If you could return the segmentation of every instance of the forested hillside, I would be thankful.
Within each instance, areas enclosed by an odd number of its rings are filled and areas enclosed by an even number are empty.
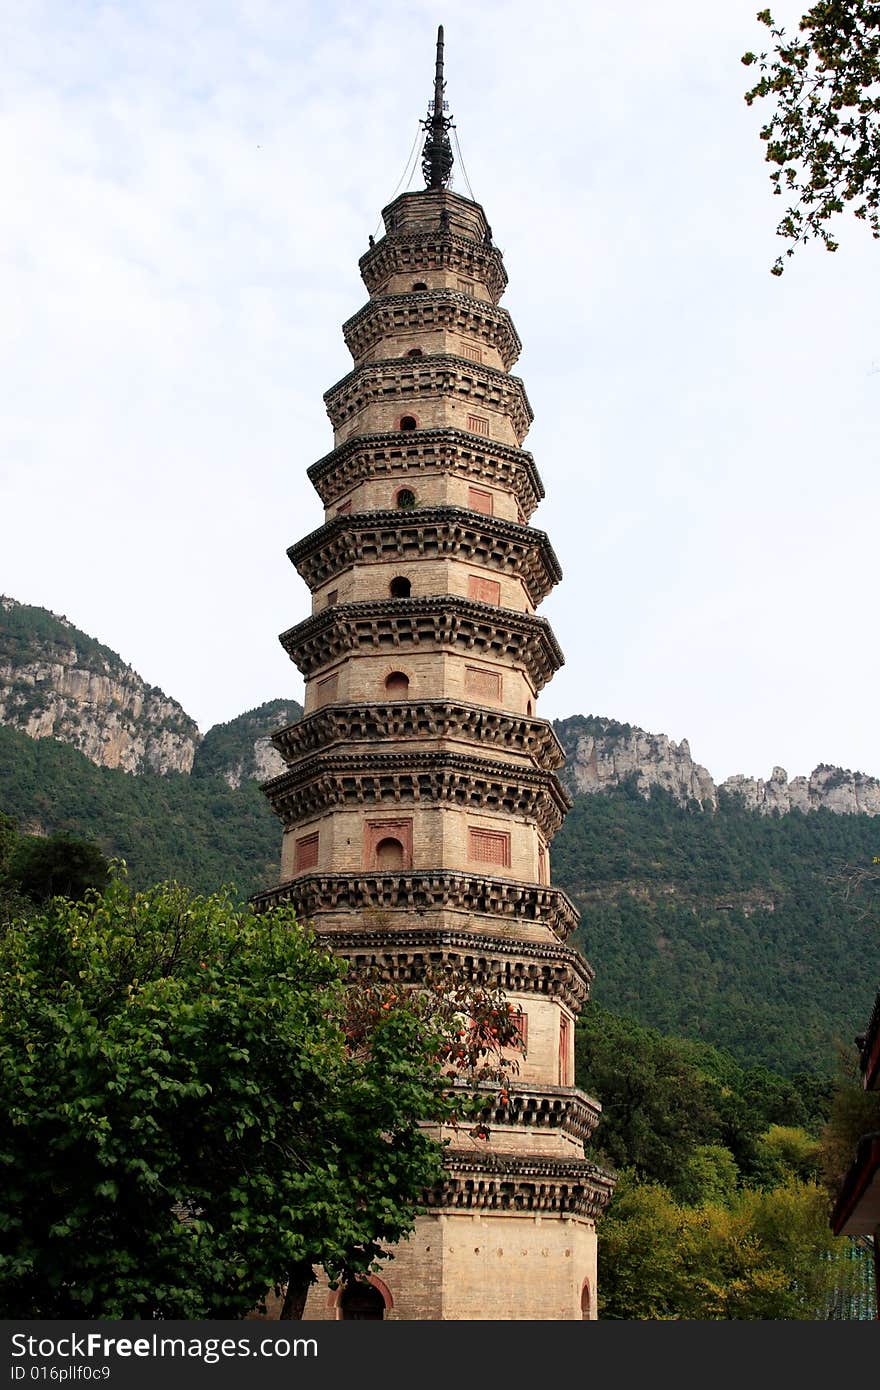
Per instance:
[[[264,780],[279,773],[284,767],[283,759],[270,742],[270,734],[302,717],[302,705],[295,701],[278,699],[266,703],[227,722],[213,726],[206,734],[198,747],[192,769],[193,777],[220,776],[231,786],[238,787],[245,779]]]
[[[21,830],[49,834],[65,831],[95,842],[108,858],[125,858],[134,887],[145,887],[158,880],[175,879],[207,893],[223,883],[234,884],[242,898],[277,879],[281,832],[255,782],[248,781],[233,789],[220,776],[196,777],[180,774],[134,776],[117,769],[97,767],[76,750],[53,739],[33,740],[11,729],[0,726],[0,810],[14,819]]]
[[[553,877],[573,896],[583,915],[577,941],[597,971],[595,995],[603,1003],[654,1027],[729,1048],[739,1059],[785,1072],[831,1066],[836,1039],[848,1044],[867,1018],[880,970],[880,919],[866,895],[850,891],[848,867],[869,865],[880,849],[880,824],[875,818],[818,812],[763,817],[744,809],[735,798],[723,795],[715,813],[684,808],[657,788],[647,801],[629,785],[615,791],[577,799],[554,845]]]
[[[596,970],[595,997],[605,1005],[661,1030],[726,1047],[744,1064],[761,1064],[784,1073],[833,1070],[836,1040],[849,1044],[866,1020],[880,975],[880,905],[847,890],[846,866],[864,866],[880,851],[880,819],[822,811],[761,816],[722,792],[717,811],[683,807],[657,787],[647,800],[627,784],[598,795],[579,796],[553,846],[553,879],[573,896],[583,915],[577,941]],[[74,749],[51,738],[37,740],[0,726],[0,808],[25,831],[70,832],[95,841],[107,857],[124,857],[136,887],[173,877],[205,892],[232,882],[241,898],[277,880],[281,830],[254,781],[229,786],[229,771],[247,765],[256,739],[283,720],[281,702],[274,702],[209,735],[193,776],[134,774],[96,766]]]

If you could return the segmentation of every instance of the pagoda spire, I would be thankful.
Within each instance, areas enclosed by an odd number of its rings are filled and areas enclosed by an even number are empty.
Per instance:
[[[450,178],[453,162],[453,156],[448,132],[452,127],[452,119],[445,114],[443,93],[445,88],[444,75],[444,30],[442,24],[438,27],[433,105],[429,107],[428,116],[422,123],[427,135],[423,151],[422,168],[427,188],[440,189],[446,187]]]

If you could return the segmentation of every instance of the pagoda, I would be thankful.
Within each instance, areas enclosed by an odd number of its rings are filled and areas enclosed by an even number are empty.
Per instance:
[[[445,1152],[445,1180],[426,1198],[430,1211],[370,1285],[335,1292],[319,1282],[309,1294],[305,1318],[494,1319],[578,1319],[596,1316],[596,1220],[611,1196],[612,1178],[583,1155],[601,1107],[574,1086],[574,1022],[589,993],[592,970],[567,940],[579,918],[569,898],[550,881],[550,844],[571,804],[556,775],[565,755],[549,723],[537,716],[537,697],[564,660],[552,630],[536,610],[562,574],[547,534],[529,524],[544,492],[532,456],[521,447],[533,417],[522,380],[511,374],[521,343],[501,299],[508,279],[483,208],[448,188],[453,158],[445,109],[442,28],[423,156],[424,190],[400,194],[383,212],[385,231],[358,263],[369,299],[342,328],[354,368],[324,395],[335,447],[307,471],[325,509],[325,523],[291,547],[287,554],[312,594],[312,614],[279,639],[305,679],[304,718],[272,737],[287,766],[263,788],[283,827],[281,882],[256,904],[291,903],[354,971],[414,985],[429,971],[447,965],[478,983],[502,987],[516,1013],[525,1051],[505,1101],[500,1092],[489,1106],[489,1141],[457,1140]]]

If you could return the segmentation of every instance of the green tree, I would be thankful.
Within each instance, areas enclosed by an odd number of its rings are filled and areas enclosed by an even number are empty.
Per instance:
[[[9,873],[11,861],[19,843],[19,837],[15,821],[0,812],[0,928],[14,917],[24,915],[29,908],[29,900],[22,895],[16,882]]]
[[[338,1280],[363,1274],[411,1229],[421,1194],[439,1175],[442,1150],[419,1121],[462,1123],[483,1103],[481,1088],[503,1073],[502,1050],[515,1034],[501,998],[440,979],[428,990],[399,997],[385,986],[345,987],[343,965],[298,927],[290,908],[257,916],[220,893],[203,899],[173,884],[134,894],[119,877],[78,903],[55,898],[41,912],[7,927],[0,941],[0,1303],[11,1317],[241,1317],[273,1290],[287,1287],[285,1315],[296,1316],[317,1264]]]
[[[576,1033],[577,1083],[600,1098],[603,1106],[602,1120],[596,1136],[595,1147],[612,1167],[631,1167],[641,1178],[651,1178],[672,1188],[676,1184],[696,1144],[711,1143],[720,1137],[721,1127],[712,1084],[687,1057],[681,1040],[668,1038],[592,1005],[583,1015]]]
[[[761,78],[745,95],[746,103],[768,98],[773,109],[760,134],[766,145],[766,160],[777,166],[771,174],[774,194],[793,197],[776,231],[791,242],[784,255],[790,258],[798,243],[817,237],[830,252],[838,248],[827,226],[833,216],[849,208],[856,218],[867,221],[875,238],[880,237],[880,8],[874,0],[820,0],[800,19],[798,38],[788,38],[782,28],[776,27],[768,8],[758,13],[757,19],[770,29],[774,43],[772,54],[747,52],[741,59],[748,67],[757,63]],[[771,269],[778,276],[784,269],[781,255]]]
[[[16,824],[12,818],[0,813],[0,884],[6,879],[11,859],[18,842],[18,834]]]
[[[721,1205],[728,1205],[736,1192],[740,1172],[730,1150],[721,1145],[697,1145],[686,1161],[676,1186],[678,1196],[690,1206],[710,1202]]]
[[[47,838],[32,836],[21,836],[11,855],[7,874],[19,892],[34,902],[41,903],[56,895],[73,899],[82,898],[89,889],[102,888],[108,883],[109,863],[96,845],[66,834],[58,834]]]
[[[774,1124],[770,1126],[760,1140],[760,1150],[767,1163],[768,1169],[775,1170],[777,1183],[793,1177],[806,1181],[813,1181],[819,1176],[820,1160],[820,1141],[800,1127]]]
[[[840,1278],[839,1263],[829,1257],[841,1246],[828,1229],[826,1195],[818,1185],[791,1180],[768,1192],[744,1188],[722,1203],[711,1201],[694,1206],[678,1203],[664,1187],[654,1183],[640,1184],[631,1177],[620,1184],[615,1199],[599,1226],[599,1256],[603,1273],[600,1283],[600,1317],[614,1319],[813,1320],[820,1316]]]
[[[841,1049],[838,1056],[838,1076],[831,1103],[830,1115],[820,1137],[820,1164],[823,1179],[832,1199],[836,1199],[855,1157],[860,1140],[864,1135],[880,1130],[880,1092],[864,1090],[856,1049]]]

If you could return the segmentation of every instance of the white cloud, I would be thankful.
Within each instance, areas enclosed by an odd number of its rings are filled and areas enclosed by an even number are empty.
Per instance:
[[[777,215],[738,56],[761,41],[752,3],[603,5],[448,2],[444,8],[450,98],[474,190],[485,206],[511,275],[507,301],[524,343],[521,371],[537,416],[529,439],[549,494],[535,522],[549,530],[567,575],[547,606],[569,662],[541,701],[547,715],[597,711],[682,737],[717,776],[784,763],[793,775],[825,760],[880,773],[876,705],[877,346],[876,249],[864,228],[844,225],[836,258],[805,247],[780,282],[769,276]],[[436,6],[426,3],[169,3],[68,5],[59,0],[10,8],[1,23],[9,77],[0,113],[0,162],[7,197],[0,231],[2,568],[0,588],[66,613],[182,701],[204,727],[300,685],[275,636],[307,613],[306,594],[283,551],[322,517],[304,470],[331,447],[321,394],[350,367],[339,326],[365,299],[356,264],[397,181],[431,86]]]

